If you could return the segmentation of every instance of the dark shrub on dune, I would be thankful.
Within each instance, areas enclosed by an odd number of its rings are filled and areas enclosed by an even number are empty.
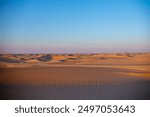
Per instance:
[[[37,60],[42,61],[48,61],[52,59],[52,57],[49,53],[48,55],[44,55],[38,58],[37,59]]]

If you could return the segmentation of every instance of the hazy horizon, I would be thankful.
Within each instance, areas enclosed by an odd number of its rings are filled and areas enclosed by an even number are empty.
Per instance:
[[[150,8],[150,4],[149,0],[96,0],[31,0],[1,0],[0,3],[0,53],[11,53],[15,54],[20,53],[122,53],[129,52],[133,53],[150,52],[149,45],[150,45],[149,26],[150,15],[149,14]]]

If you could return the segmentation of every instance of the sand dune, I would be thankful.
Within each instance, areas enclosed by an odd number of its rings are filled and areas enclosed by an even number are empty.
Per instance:
[[[0,55],[0,87],[0,92],[2,95],[1,99],[149,99],[150,97],[146,94],[149,94],[150,72],[150,53],[122,53],[120,54],[18,54]],[[140,89],[141,92],[135,93],[137,89]],[[26,90],[26,94],[22,93]],[[91,91],[93,92],[93,96],[91,95]],[[13,94],[10,92],[16,92]],[[42,92],[45,95],[41,95]]]
[[[150,59],[149,61],[150,55],[150,53],[139,53],[131,54],[127,53],[125,54],[61,54],[51,54],[53,55],[47,54],[27,54],[9,55],[1,55],[0,58],[0,62],[11,63],[20,63],[25,62],[31,60],[38,60],[39,62],[43,61],[44,62],[51,63],[53,61],[57,61],[56,65],[57,64],[63,63],[66,64],[84,64],[95,65],[93,64],[100,65],[135,65],[140,64],[138,65],[144,64],[149,65],[150,63]],[[16,64],[16,68],[18,66],[19,64]]]
[[[150,66],[150,53],[126,53],[122,54],[27,54],[5,55],[1,55],[0,58],[0,68],[6,69],[4,68],[30,67],[50,67],[54,66],[73,67],[107,67],[114,68],[123,69],[129,72],[128,75],[132,75],[130,74],[137,76],[137,72],[138,72],[142,73],[138,76],[140,77],[141,76],[149,77],[150,71],[149,72]],[[133,71],[134,69],[134,73]],[[135,73],[136,71],[136,75]]]

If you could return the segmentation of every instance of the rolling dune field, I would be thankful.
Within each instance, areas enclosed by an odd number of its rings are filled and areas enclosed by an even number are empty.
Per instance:
[[[0,89],[1,99],[121,99],[150,99],[150,53],[117,53],[112,54],[0,54]]]

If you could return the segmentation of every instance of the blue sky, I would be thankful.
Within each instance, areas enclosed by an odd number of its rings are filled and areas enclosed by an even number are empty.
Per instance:
[[[78,53],[113,52],[147,52],[150,50],[148,47],[150,44],[149,36],[150,4],[150,0],[0,0],[0,52],[3,53],[70,53],[74,52]]]

